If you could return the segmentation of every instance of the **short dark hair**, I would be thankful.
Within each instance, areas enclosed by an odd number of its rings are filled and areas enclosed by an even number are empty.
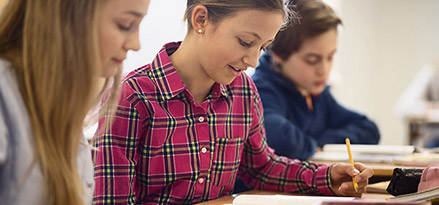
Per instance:
[[[283,60],[287,60],[291,54],[298,51],[305,40],[316,36],[332,29],[336,29],[338,25],[342,24],[341,19],[337,16],[332,8],[320,0],[297,0],[292,3],[296,5],[296,9],[300,15],[300,23],[296,25],[291,25],[277,34],[274,42],[270,45],[269,50],[278,56]]]

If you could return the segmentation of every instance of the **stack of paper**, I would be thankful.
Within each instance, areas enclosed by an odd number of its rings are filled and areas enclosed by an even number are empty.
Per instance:
[[[405,160],[407,156],[411,156],[415,150],[414,146],[387,145],[376,145],[352,144],[351,148],[354,161],[363,162],[386,163],[392,163],[392,162]],[[346,145],[342,144],[328,144],[323,146],[322,152],[317,152],[308,160],[315,161],[323,161],[332,162],[349,161]]]
[[[352,153],[371,154],[397,155],[402,155],[411,154],[415,151],[415,147],[414,146],[404,145],[379,145],[359,144],[351,144],[351,147]],[[326,152],[342,152],[346,153],[347,149],[345,144],[327,144],[323,146],[323,151]]]

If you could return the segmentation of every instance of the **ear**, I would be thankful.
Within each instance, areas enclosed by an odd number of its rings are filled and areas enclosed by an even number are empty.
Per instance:
[[[193,10],[191,18],[192,26],[195,32],[199,33],[201,34],[205,32],[205,29],[208,22],[208,10],[205,6],[201,5],[197,5]]]

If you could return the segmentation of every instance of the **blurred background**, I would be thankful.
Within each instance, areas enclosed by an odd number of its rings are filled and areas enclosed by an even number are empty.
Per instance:
[[[344,26],[340,28],[339,33],[338,49],[335,59],[333,70],[329,81],[332,92],[339,102],[345,106],[364,113],[375,121],[380,129],[382,137],[380,144],[404,145],[409,143],[409,126],[396,113],[395,107],[399,98],[422,67],[439,59],[439,11],[439,0],[325,0],[338,14],[342,18]],[[148,14],[141,24],[140,33],[141,49],[136,52],[130,52],[127,59],[124,63],[124,74],[152,61],[163,44],[172,41],[182,41],[186,33],[186,24],[183,20],[183,16],[186,5],[186,0],[151,0]],[[0,10],[2,4],[8,0],[0,0]],[[94,133],[93,127],[88,133]],[[249,70],[250,75],[253,70]]]
[[[328,4],[332,6],[343,20],[344,26],[340,29],[338,47],[330,83],[333,93],[341,104],[366,114],[378,124],[382,135],[380,144],[389,144],[402,145],[408,143],[408,125],[395,113],[395,107],[398,99],[416,74],[422,67],[436,60],[439,56],[439,11],[439,0],[326,0]],[[148,13],[141,25],[141,50],[130,53],[124,65],[124,72],[128,72],[151,61],[164,43],[183,40],[186,33],[186,23],[182,20],[187,1],[181,0],[151,0]]]

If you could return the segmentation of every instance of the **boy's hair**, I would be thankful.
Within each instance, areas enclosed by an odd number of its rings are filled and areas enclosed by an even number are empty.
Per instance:
[[[300,15],[300,24],[287,27],[287,28],[279,32],[276,37],[274,42],[270,45],[269,49],[283,60],[287,60],[291,54],[298,51],[305,40],[322,34],[332,29],[336,29],[338,25],[342,24],[341,20],[335,13],[332,8],[320,0],[297,0],[292,2],[296,5],[296,8]]]

